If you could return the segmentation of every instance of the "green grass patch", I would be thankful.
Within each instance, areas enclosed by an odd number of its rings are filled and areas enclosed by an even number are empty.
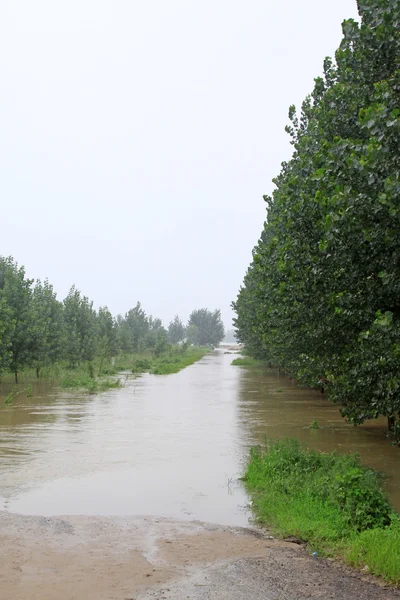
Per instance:
[[[364,531],[353,540],[348,543],[344,551],[344,558],[350,564],[359,568],[363,568],[367,566],[370,573],[377,576],[381,576],[388,581],[397,585],[400,583],[400,523],[395,520],[390,526],[384,529],[378,528]]]
[[[339,455],[335,453],[323,453],[310,450],[295,440],[276,441],[270,446],[252,448],[244,480],[253,501],[253,507],[257,521],[272,528],[275,534],[282,537],[293,536],[307,543],[309,547],[323,555],[339,557],[348,563],[359,568],[367,567],[372,574],[383,577],[394,584],[400,584],[400,517],[394,513],[385,494],[380,485],[380,477],[376,472],[362,466],[357,455]]]
[[[119,379],[103,378],[93,378],[89,376],[78,372],[78,373],[71,372],[70,374],[62,378],[60,382],[60,387],[67,389],[83,390],[91,394],[96,394],[110,389],[122,387],[122,385]]]
[[[157,356],[149,350],[128,355],[124,354],[113,359],[113,364],[103,365],[102,374],[113,374],[122,371],[130,371],[135,374],[145,373],[160,374],[170,374],[175,373],[199,360],[207,354],[211,349],[207,347],[202,347],[180,345],[170,346],[168,350]]]
[[[169,374],[176,373],[188,366],[193,364],[205,356],[211,349],[207,347],[202,347],[190,346],[186,348],[178,348],[168,353],[154,359],[152,364],[151,373],[156,374]]]
[[[207,347],[199,347],[183,345],[172,345],[164,352],[156,356],[154,352],[150,350],[133,354],[121,354],[115,357],[97,358],[90,362],[82,363],[72,367],[64,361],[60,361],[50,366],[44,366],[40,368],[40,379],[49,381],[52,385],[67,389],[83,391],[94,394],[122,386],[122,381],[116,376],[121,372],[126,371],[136,374],[147,372],[157,374],[168,374],[175,373],[199,360],[211,350]],[[18,386],[14,385],[9,393],[4,396],[4,404],[12,404],[15,398],[23,393],[28,397],[32,397],[32,384],[26,386],[24,382],[33,382],[37,380],[36,369],[28,369],[20,373]],[[4,384],[9,386],[13,384],[14,374],[6,374],[0,380],[0,385]]]
[[[240,357],[233,360],[231,364],[234,366],[257,367],[261,367],[265,366],[265,362],[261,360],[255,359],[249,356],[244,356],[246,357]]]

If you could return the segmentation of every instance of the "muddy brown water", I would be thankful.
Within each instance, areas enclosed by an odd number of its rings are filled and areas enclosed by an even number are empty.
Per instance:
[[[33,397],[18,396],[10,407],[0,398],[0,510],[46,516],[63,514],[88,515],[152,515],[233,525],[247,525],[251,516],[246,508],[248,498],[238,478],[243,471],[250,446],[262,442],[265,436],[271,439],[287,436],[299,438],[313,448],[343,452],[359,452],[364,463],[385,473],[387,488],[394,506],[400,511],[400,451],[390,445],[385,437],[383,421],[373,421],[357,429],[345,423],[335,406],[319,393],[298,387],[280,374],[270,370],[249,369],[231,366],[233,355],[217,351],[175,375],[161,376],[144,375],[136,379],[126,376],[123,388],[92,396],[60,391],[45,382],[33,383]],[[319,429],[308,428],[314,420],[318,421]],[[0,395],[9,391],[3,385]]]

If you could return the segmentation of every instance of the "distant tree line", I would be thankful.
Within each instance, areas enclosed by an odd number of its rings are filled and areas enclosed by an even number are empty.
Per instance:
[[[82,363],[99,359],[101,363],[120,353],[134,353],[149,350],[156,356],[167,351],[170,345],[185,342],[198,345],[217,346],[224,336],[224,329],[219,311],[212,312],[207,309],[194,310],[191,314],[187,326],[176,316],[166,329],[159,318],[147,315],[139,302],[123,316],[114,317],[106,306],[95,309],[92,302],[73,285],[64,301],[58,301],[52,285],[47,280],[43,282],[27,278],[24,267],[18,265],[12,257],[0,257],[0,374],[6,371],[14,372],[17,383],[19,371],[34,367],[39,378],[41,369],[62,360],[72,368]]]
[[[295,152],[274,181],[276,188],[272,197],[265,197],[268,211],[266,222],[238,297],[235,302],[237,337],[252,355],[280,366],[302,383],[329,389],[330,398],[342,405],[342,412],[354,425],[382,415],[386,416],[392,429],[400,428],[400,66],[400,0],[359,0],[360,25],[351,19],[343,22],[343,38],[334,61],[325,58],[323,77],[316,78],[313,92],[303,103],[300,116],[292,106],[289,113],[291,123],[288,129]]]

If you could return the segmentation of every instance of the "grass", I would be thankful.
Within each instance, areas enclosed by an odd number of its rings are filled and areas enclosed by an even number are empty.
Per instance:
[[[146,372],[157,374],[168,374],[175,373],[199,360],[211,350],[206,347],[185,346],[170,346],[165,352],[158,356],[149,351],[133,354],[122,354],[116,357],[102,360],[98,358],[90,363],[85,363],[72,368],[65,363],[61,361],[49,367],[43,367],[40,372],[40,379],[49,381],[54,385],[59,386],[64,389],[73,389],[87,392],[93,394],[122,386],[121,380],[116,375],[123,371],[129,371],[135,374]],[[23,393],[28,397],[32,397],[32,385],[23,388],[24,382],[36,380],[36,372],[32,369],[21,372],[18,386],[14,385],[4,401],[5,404],[11,404],[17,396]],[[13,381],[13,374],[6,374],[0,382],[10,386]]]
[[[97,393],[121,386],[121,380],[104,376],[114,375],[122,371],[130,371],[135,374],[147,372],[155,374],[168,374],[175,373],[192,364],[204,356],[209,350],[209,348],[197,347],[173,347],[156,358],[150,351],[127,355],[121,355],[112,360],[102,364],[101,373],[101,377],[92,377],[93,372],[98,372],[97,365],[92,365],[90,374],[87,366],[73,370],[63,376],[60,380],[60,387],[68,389],[78,389],[85,390],[92,394]]]
[[[243,357],[242,357],[234,359],[231,364],[234,366],[256,367],[261,367],[265,366],[265,362],[261,360],[255,359],[251,357],[247,356]]]
[[[89,377],[89,375],[71,372],[73,373],[69,374],[60,381],[60,387],[67,389],[71,389],[84,390],[91,394],[99,393],[110,389],[122,387],[122,382],[118,379]]]
[[[271,447],[253,448],[244,478],[245,484],[253,500],[253,507],[257,521],[270,527],[276,535],[283,537],[293,536],[308,544],[311,549],[323,555],[337,557],[358,568],[368,567],[369,572],[397,585],[400,583],[400,518],[391,507],[387,497],[381,488],[379,474],[362,466],[357,455],[347,456],[316,452],[308,449],[295,440],[276,441]]]
[[[155,358],[152,364],[151,371],[154,374],[170,374],[178,372],[184,368],[193,364],[205,356],[210,350],[208,347],[196,347],[194,346],[186,348],[183,352],[172,353]]]

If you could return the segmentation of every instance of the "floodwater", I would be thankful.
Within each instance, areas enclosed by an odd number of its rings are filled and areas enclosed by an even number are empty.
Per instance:
[[[272,370],[249,369],[231,366],[233,355],[218,350],[177,374],[164,376],[144,375],[138,378],[125,376],[124,387],[95,396],[81,395],[58,390],[44,383],[33,383],[33,397],[18,396],[12,405],[6,407],[0,399],[0,510],[48,516],[64,514],[99,515],[150,515],[234,525],[247,525],[250,515],[246,509],[248,500],[240,481],[250,446],[263,442],[265,436],[271,439],[287,436],[300,438],[313,448],[360,453],[364,463],[387,474],[386,485],[394,505],[400,511],[400,451],[390,445],[384,434],[384,421],[375,421],[358,428],[347,425],[340,416],[337,408],[318,392],[298,388],[295,384]],[[318,421],[319,429],[308,428],[314,420]]]

